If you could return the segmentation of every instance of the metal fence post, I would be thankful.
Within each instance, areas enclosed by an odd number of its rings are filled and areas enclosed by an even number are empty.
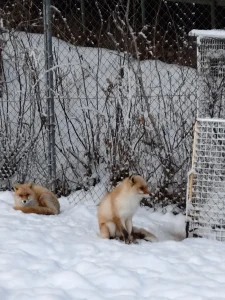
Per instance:
[[[216,28],[216,2],[217,1],[213,0],[211,2],[211,28],[214,29]]]
[[[86,28],[85,23],[86,23],[85,8],[85,0],[81,0],[81,16],[82,20],[83,32],[85,33]]]
[[[44,30],[44,39],[45,61],[46,83],[46,94],[47,108],[48,130],[48,176],[49,174],[48,183],[50,189],[55,191],[56,167],[56,162],[55,139],[55,116],[54,105],[53,82],[53,71],[52,69],[53,65],[52,42],[52,25],[51,20],[52,16],[51,7],[51,0],[43,0]]]
[[[145,6],[145,0],[141,0],[141,8],[142,22],[142,26],[146,25],[145,24],[146,13]]]

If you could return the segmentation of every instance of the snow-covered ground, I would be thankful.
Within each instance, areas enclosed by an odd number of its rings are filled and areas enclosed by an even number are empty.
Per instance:
[[[225,244],[217,241],[211,241],[204,239],[188,239],[180,240],[184,234],[185,219],[182,215],[173,216],[169,214],[153,213],[141,207],[134,219],[134,224],[152,231],[160,241],[156,243],[149,243],[141,240],[138,245],[126,245],[121,242],[113,240],[101,240],[98,234],[97,207],[92,200],[72,206],[66,198],[60,198],[62,210],[61,214],[57,216],[26,215],[21,212],[13,210],[13,194],[9,192],[0,192],[0,300],[7,300],[17,299],[24,300],[36,299],[41,300],[66,300],[85,299],[96,300],[101,299],[136,300],[147,299],[154,300],[177,299],[188,300],[225,299]]]

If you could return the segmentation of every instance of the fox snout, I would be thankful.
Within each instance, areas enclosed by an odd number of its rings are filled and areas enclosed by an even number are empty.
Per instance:
[[[143,190],[144,194],[149,195],[150,195],[150,190],[147,188],[146,188]]]
[[[22,203],[25,204],[27,203],[27,200],[22,200]]]
[[[150,197],[150,191],[148,187],[145,187],[141,189],[141,194],[142,194],[144,198],[146,198]]]

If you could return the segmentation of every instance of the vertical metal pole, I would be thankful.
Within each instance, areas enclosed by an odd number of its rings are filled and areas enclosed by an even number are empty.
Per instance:
[[[211,28],[214,29],[216,28],[216,22],[215,9],[216,5],[215,0],[212,0],[211,3]]]
[[[145,0],[141,0],[141,7],[142,21],[142,26],[146,25],[145,24],[145,19],[146,17],[145,12],[146,14],[145,7]]]
[[[44,25],[45,59],[46,84],[46,95],[47,107],[48,129],[48,169],[49,181],[48,179],[49,188],[53,191],[55,191],[56,167],[56,163],[55,140],[55,118],[54,105],[53,82],[53,71],[52,69],[53,65],[52,42],[52,27],[51,20],[52,16],[51,7],[51,0],[43,0],[44,20]]]
[[[84,1],[86,0],[81,0],[81,15],[82,21],[83,33],[85,33],[86,29],[86,25],[85,27],[86,23],[85,9],[85,5]]]

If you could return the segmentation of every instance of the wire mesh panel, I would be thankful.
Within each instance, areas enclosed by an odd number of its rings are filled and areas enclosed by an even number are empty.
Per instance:
[[[197,113],[198,119],[196,124],[193,151],[192,171],[188,188],[189,194],[187,198],[188,201],[187,212],[190,218],[190,232],[193,232],[194,236],[199,236],[211,238],[215,238],[219,240],[225,240],[225,229],[224,225],[225,221],[224,180],[225,135],[225,113],[224,106],[225,94],[224,90],[225,56],[225,31],[221,30],[194,30],[189,34],[197,36],[198,90],[198,100]]]
[[[149,182],[152,188],[152,200],[144,204],[155,208],[170,205],[173,209],[179,205],[178,211],[185,208],[185,175],[190,155],[190,145],[196,94],[196,76],[193,45],[184,29],[185,20],[181,18],[178,23],[183,26],[172,27],[173,19],[171,12],[175,7],[180,16],[184,17],[184,3],[178,7],[174,4],[162,2],[160,7],[157,2],[150,6],[146,1],[145,17],[142,8],[137,1],[112,1],[66,2],[53,1],[53,29],[55,37],[53,40],[55,92],[57,168],[57,190],[76,191],[76,199],[97,185],[105,184],[105,189],[113,186],[131,172],[142,174]],[[193,7],[189,5],[190,15]],[[154,22],[152,16],[158,16]]]
[[[193,155],[192,170],[188,200],[187,208],[189,220],[189,230],[194,236],[212,238],[225,241],[225,120],[213,119],[198,119],[195,128],[194,151]]]
[[[43,37],[29,34],[22,32],[6,31],[2,36],[5,43],[2,54],[3,63],[2,65],[3,79],[3,91],[1,100],[0,117],[1,122],[0,139],[0,176],[1,188],[11,188],[13,183],[17,181],[22,182],[32,180],[46,185],[48,176],[47,167],[47,124],[45,104],[42,98],[45,98],[44,90],[44,66]]]
[[[198,116],[204,118],[225,118],[225,80],[224,82],[225,74],[225,30],[194,30],[190,33],[193,35],[197,35],[197,46],[198,76]]]

